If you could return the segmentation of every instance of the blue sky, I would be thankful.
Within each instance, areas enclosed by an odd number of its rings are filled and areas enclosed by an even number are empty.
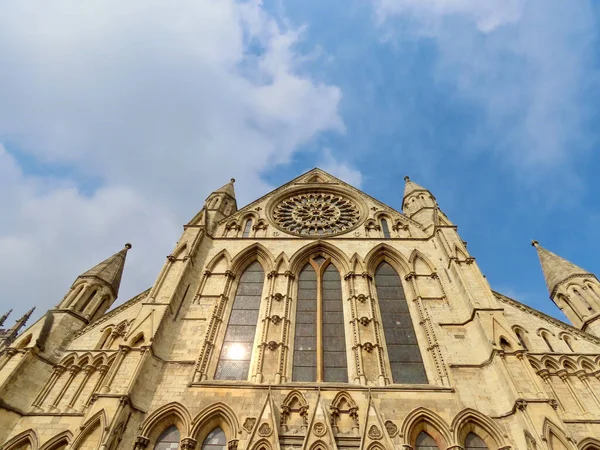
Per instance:
[[[0,19],[0,194],[5,213],[0,218],[0,253],[11,256],[0,263],[0,309],[14,306],[16,315],[36,303],[42,311],[58,302],[76,275],[131,241],[135,245],[129,256],[120,301],[150,286],[181,232],[181,225],[197,212],[209,192],[235,176],[239,203],[244,204],[314,166],[320,166],[399,210],[406,175],[431,190],[459,231],[493,288],[548,313],[561,316],[548,297],[531,238],[588,270],[600,274],[598,230],[600,219],[598,172],[600,60],[598,40],[600,7],[592,1],[464,0],[382,0],[237,2],[233,0],[182,1],[176,8],[167,2],[81,2],[58,0],[52,6],[32,1],[11,4]]]

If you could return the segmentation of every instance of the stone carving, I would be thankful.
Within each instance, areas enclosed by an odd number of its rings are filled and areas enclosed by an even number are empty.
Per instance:
[[[325,425],[321,422],[316,422],[313,426],[313,431],[315,435],[320,437],[326,434],[326,429]]]
[[[389,436],[393,438],[394,437],[398,434],[398,429],[397,425],[392,422],[391,420],[387,420],[384,425]]]
[[[238,446],[238,442],[240,442],[236,439],[233,439],[227,442],[229,443],[227,444],[228,450],[237,450]]]
[[[245,430],[249,433],[251,432],[254,427],[255,423],[256,423],[257,419],[253,417],[247,417],[244,422],[243,425],[244,430]]]
[[[267,437],[268,436],[272,433],[272,429],[269,424],[265,422],[266,423],[262,423],[258,430],[258,434],[263,437]]]
[[[363,303],[366,302],[367,298],[366,295],[362,294],[357,295],[357,300]]]
[[[377,440],[382,439],[383,435],[380,429],[375,425],[371,425],[369,429],[368,434],[369,438],[374,439],[372,440]]]
[[[284,297],[283,294],[279,293],[276,293],[272,295],[274,300],[279,302],[283,300]]]
[[[360,318],[359,321],[362,324],[360,325],[366,326],[370,323],[371,319],[365,316],[364,316]]]
[[[271,351],[275,351],[279,345],[280,344],[275,341],[270,341],[266,344],[267,346],[267,348]]]
[[[273,219],[279,227],[292,234],[304,236],[316,236],[333,235],[345,232],[356,226],[360,219],[359,207],[351,200],[338,194],[319,192],[310,192],[293,195],[279,202],[273,210]]]
[[[272,317],[271,315],[271,322],[276,325],[280,323],[282,319],[281,317],[277,315],[273,315]]]
[[[364,350],[369,353],[372,352],[375,346],[370,342],[366,342],[363,346]]]

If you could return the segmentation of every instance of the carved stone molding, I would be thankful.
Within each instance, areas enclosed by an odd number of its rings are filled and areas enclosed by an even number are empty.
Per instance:
[[[313,431],[316,436],[320,437],[325,435],[326,431],[326,426],[321,422],[316,422],[313,426]]]
[[[136,439],[135,444],[135,450],[138,450],[145,449],[149,443],[149,439],[147,437],[139,435]]]
[[[273,300],[277,301],[278,302],[282,301],[284,299],[284,295],[280,293],[276,293],[272,295]]]
[[[372,319],[365,316],[364,316],[359,319],[358,319],[361,325],[366,326],[370,323]]]
[[[267,422],[261,424],[258,430],[258,434],[263,437],[267,437],[271,435],[273,431],[271,427]]]
[[[374,440],[380,440],[383,436],[383,435],[380,429],[375,425],[371,425],[371,426],[368,431],[368,437]]]
[[[365,342],[367,343],[362,344],[363,349],[367,352],[370,353],[372,352],[375,347],[375,345],[370,342]]]
[[[384,425],[389,436],[393,438],[394,437],[398,434],[398,429],[397,425],[390,420],[387,420]]]
[[[184,450],[196,450],[195,449],[197,445],[197,441],[192,438],[188,437],[181,440],[180,450]]]
[[[279,315],[274,315],[270,317],[270,321],[274,324],[276,325],[280,323],[282,319]]]
[[[255,417],[247,417],[244,422],[243,425],[244,430],[245,430],[249,433],[251,432],[255,425],[257,420]]]
[[[227,444],[228,450],[237,450],[238,448],[238,446],[239,440],[235,439],[233,439],[227,442],[229,443]]]
[[[267,348],[271,351],[275,351],[281,344],[275,341],[269,341],[269,342],[265,344]]]

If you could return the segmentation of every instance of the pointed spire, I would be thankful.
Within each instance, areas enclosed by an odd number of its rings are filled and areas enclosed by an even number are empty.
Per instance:
[[[112,290],[115,297],[117,297],[120,285],[126,257],[127,251],[132,248],[132,244],[126,243],[124,248],[110,257],[79,276],[79,278],[96,278],[109,285]]]
[[[547,250],[539,245],[538,241],[533,240],[531,245],[536,248],[550,295],[552,298],[558,285],[569,278],[576,276],[595,276],[595,275],[577,266],[563,258]]]
[[[27,312],[19,319],[17,321],[13,327],[12,328],[16,334],[26,323],[27,321],[33,313],[36,308],[34,307]]]
[[[215,193],[224,193],[230,196],[235,199],[235,192],[234,187],[235,179],[231,178],[230,182],[218,189]]]
[[[0,326],[3,326],[6,320],[12,312],[14,310],[10,309],[9,311],[0,317]]]
[[[428,191],[428,190],[410,180],[409,176],[405,176],[404,179],[406,183],[405,182],[404,198],[405,198],[415,191]]]

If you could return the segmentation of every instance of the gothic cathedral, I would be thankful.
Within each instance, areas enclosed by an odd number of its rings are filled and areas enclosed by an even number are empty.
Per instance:
[[[111,310],[118,293],[129,245],[78,277],[60,303],[27,329],[18,333],[26,318],[0,334],[0,440],[2,450],[473,450],[600,450],[600,282],[596,277],[535,243],[552,300],[564,311],[572,326],[555,319],[491,289],[454,225],[442,211],[431,192],[406,178],[401,213],[321,170],[316,168],[238,210],[232,181],[209,195],[202,210],[183,228],[183,233],[151,288]]]

